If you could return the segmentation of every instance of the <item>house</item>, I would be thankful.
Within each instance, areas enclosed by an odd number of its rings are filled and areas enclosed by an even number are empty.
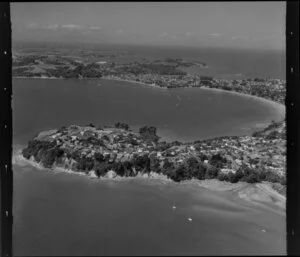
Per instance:
[[[221,169],[221,172],[225,174],[227,174],[231,172],[234,173],[236,173],[236,171],[232,169],[228,169],[224,168],[225,169]]]

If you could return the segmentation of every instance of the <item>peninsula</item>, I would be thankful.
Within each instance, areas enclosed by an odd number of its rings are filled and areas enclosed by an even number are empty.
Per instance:
[[[121,176],[133,177],[139,174],[146,174],[155,173],[164,175],[177,182],[194,178],[199,180],[214,179],[235,183],[241,181],[252,183],[267,181],[277,184],[285,185],[286,181],[285,174],[285,122],[274,122],[263,130],[255,133],[251,136],[243,136],[223,137],[189,143],[182,143],[177,141],[169,143],[160,140],[156,133],[156,127],[141,127],[138,133],[131,130],[127,124],[118,122],[115,126],[107,127],[96,127],[92,124],[85,126],[72,125],[68,127],[42,132],[29,142],[27,147],[21,152],[25,158],[41,164],[43,167],[50,168],[59,167],[77,172],[93,173],[98,177],[106,176],[110,177]]]

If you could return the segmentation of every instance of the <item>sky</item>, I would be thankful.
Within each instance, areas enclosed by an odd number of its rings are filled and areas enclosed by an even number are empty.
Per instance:
[[[285,20],[286,6],[285,2],[271,2],[266,2],[97,2],[82,3],[78,2],[26,3],[11,3],[12,35],[13,41],[30,41],[83,42],[117,44],[165,45],[174,46],[212,47],[285,50]]]

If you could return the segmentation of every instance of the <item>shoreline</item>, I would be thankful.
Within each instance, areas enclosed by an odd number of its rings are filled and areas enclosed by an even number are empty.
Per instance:
[[[12,79],[37,79],[54,80],[101,80],[101,78],[65,78],[49,77],[43,77],[35,76],[31,77],[21,76],[12,76]]]
[[[79,80],[98,80],[117,81],[126,82],[134,84],[138,84],[149,87],[166,90],[187,89],[195,89],[193,88],[200,89],[209,90],[217,92],[233,94],[246,97],[249,97],[253,99],[262,101],[263,103],[267,103],[273,105],[274,108],[283,115],[285,116],[285,105],[281,103],[265,98],[258,96],[248,94],[239,92],[226,90],[218,88],[204,87],[206,86],[196,87],[186,87],[170,88],[157,86],[145,83],[138,81],[122,79],[114,78],[67,78],[45,77],[25,77],[20,76],[16,77],[11,77],[14,79],[46,79],[69,80],[67,79],[74,80],[72,79]]]
[[[285,111],[286,106],[283,104],[279,102],[274,101],[269,99],[258,96],[248,94],[239,92],[226,90],[217,88],[204,87],[203,85],[203,87],[199,87],[200,89],[216,91],[217,92],[224,92],[232,94],[240,95],[241,96],[253,98],[253,99],[258,100],[264,101],[265,103],[274,104],[278,106],[278,108],[280,108]]]
[[[252,99],[260,101],[266,105],[272,106],[276,111],[279,117],[280,116],[284,116],[281,120],[283,119],[284,121],[286,112],[286,107],[284,104],[265,98],[257,96],[239,92],[226,90],[218,88],[212,88],[203,86],[199,87],[187,87],[171,88],[156,86],[148,84],[141,82],[128,80],[122,79],[114,79],[104,78],[104,80],[118,81],[122,81],[135,84],[140,84],[145,86],[167,90],[186,89],[200,89],[213,91],[223,93],[227,93],[236,95],[244,97],[252,98]]]
[[[111,78],[113,79],[107,78],[102,78],[102,80],[117,81],[121,81],[130,83],[134,84],[138,84],[143,85],[149,87],[161,89],[165,90],[169,89],[166,87],[162,87],[158,86],[145,83],[139,81],[129,80],[123,79]]]
[[[244,182],[230,183],[231,182],[220,181],[216,179],[209,179],[199,180],[193,179],[179,182],[175,182],[164,175],[158,174],[154,172],[150,172],[149,174],[142,174],[140,173],[134,177],[106,176],[98,178],[92,170],[88,173],[75,171],[58,166],[51,169],[43,167],[41,164],[34,161],[25,159],[22,155],[19,150],[13,154],[12,163],[13,165],[24,166],[31,166],[39,170],[42,170],[58,174],[66,174],[84,177],[89,180],[93,178],[93,181],[110,181],[115,182],[124,181],[135,181],[142,180],[143,182],[152,181],[157,181],[164,184],[168,183],[179,186],[187,186],[199,188],[217,192],[225,192],[234,194],[241,199],[254,204],[273,204],[285,209],[286,197],[272,188],[272,183],[268,182],[256,183],[252,184]]]

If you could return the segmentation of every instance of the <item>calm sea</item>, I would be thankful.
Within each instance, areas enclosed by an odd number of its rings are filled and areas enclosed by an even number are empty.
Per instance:
[[[212,76],[219,78],[236,79],[259,77],[263,78],[268,77],[272,78],[285,79],[286,75],[286,59],[285,51],[267,50],[234,49],[212,48],[171,47],[143,46],[133,46],[129,47],[115,46],[113,47],[120,50],[126,50],[142,57],[146,56],[152,59],[160,59],[168,57],[175,58],[180,58],[187,60],[205,62],[208,66],[208,68],[194,70],[196,74]],[[107,46],[106,48],[102,46],[103,47],[95,47],[98,49],[108,49],[113,46]]]
[[[27,45],[22,44],[13,46],[15,49],[22,48],[28,48],[31,53],[33,50],[45,52],[52,48],[64,49],[70,53],[73,49],[75,56],[78,49],[85,49],[94,51],[115,52],[125,52],[129,55],[123,55],[115,61],[139,61],[144,58],[148,58],[153,60],[167,58],[181,58],[185,60],[204,62],[208,65],[208,68],[192,69],[191,72],[202,75],[213,76],[219,78],[237,79],[259,77],[266,78],[266,77],[282,79],[286,79],[286,54],[284,50],[261,50],[239,49],[217,48],[203,48],[172,46],[153,46],[131,45],[82,44],[76,43],[72,44],[46,43],[36,44],[38,43],[31,43]],[[91,61],[97,61],[97,58],[92,58]]]
[[[281,212],[271,211],[258,205],[251,204],[241,200],[230,192],[213,192],[196,187],[155,180],[139,179],[115,181],[101,181],[68,174],[48,172],[19,163],[14,165],[14,255],[135,255],[160,254],[164,255],[185,254],[197,255],[210,254],[285,254],[285,215]],[[188,141],[222,135],[232,135],[249,134],[267,121],[282,119],[273,106],[253,99],[230,94],[197,89],[164,90],[121,82],[98,80],[93,81],[81,80],[47,80],[13,79],[13,129],[14,149],[23,146],[40,131],[72,124],[87,124],[92,123],[96,125],[113,124],[118,121],[127,122],[134,130],[145,125],[157,126],[159,134],[165,139]]]
[[[97,125],[112,125],[118,121],[126,122],[135,130],[145,125],[157,126],[159,135],[166,140],[174,140],[191,141],[218,136],[250,134],[267,122],[280,120],[284,117],[278,114],[275,106],[257,100],[228,93],[218,92],[195,88],[167,90],[123,82],[103,80],[57,80],[25,79],[14,79],[13,86],[13,136],[16,143],[23,144],[40,131],[74,124],[86,125],[90,123]]]

